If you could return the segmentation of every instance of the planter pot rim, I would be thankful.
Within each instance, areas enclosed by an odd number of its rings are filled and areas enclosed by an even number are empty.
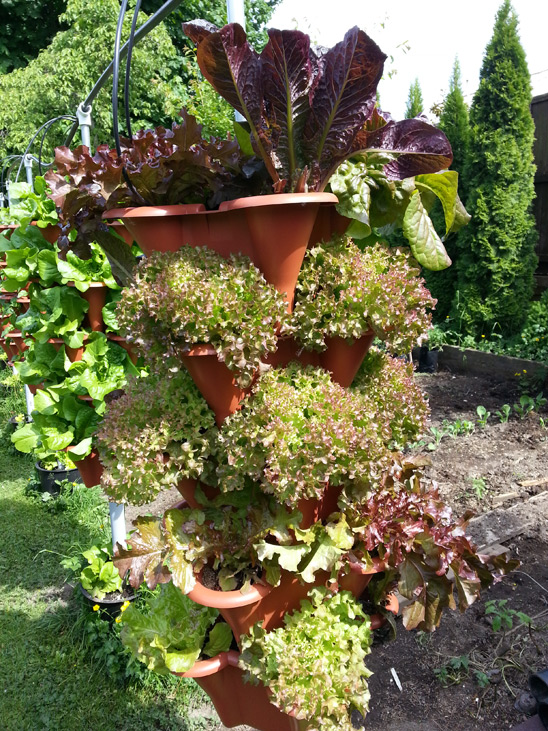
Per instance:
[[[243,593],[239,590],[231,591],[220,591],[207,588],[199,582],[199,577],[197,577],[197,582],[194,588],[189,592],[188,597],[193,601],[204,606],[220,609],[230,609],[247,606],[256,603],[268,595],[273,590],[273,586],[256,584],[251,586],[249,590]]]
[[[214,346],[208,343],[201,343],[192,346],[189,350],[181,350],[181,354],[185,356],[206,356],[211,355],[218,356],[217,352]]]
[[[105,219],[161,217],[195,214],[214,214],[219,212],[276,205],[301,205],[305,203],[337,203],[338,199],[333,193],[309,193],[275,194],[245,197],[223,202],[219,207],[218,211],[212,210],[207,210],[203,204],[188,204],[157,206],[148,206],[116,208],[105,211],[102,216]]]
[[[278,194],[241,198],[230,201],[226,201],[220,204],[219,211],[225,211],[250,208],[267,207],[275,205],[301,205],[304,203],[338,203],[338,199],[333,193],[325,193],[312,192],[308,193],[300,193]]]
[[[239,652],[232,650],[222,652],[215,656],[206,660],[200,660],[196,662],[192,668],[187,671],[182,673],[172,672],[172,674],[181,677],[199,678],[208,676],[220,671],[229,666],[238,668]]]
[[[103,282],[88,282],[88,287],[91,288],[102,288],[108,286]],[[66,286],[75,287],[76,285],[74,281],[68,281],[67,283],[66,281]],[[80,294],[85,294],[81,292]]]
[[[103,213],[102,218],[107,219],[136,218],[159,217],[164,217],[202,213],[209,213],[212,211],[207,211],[203,204],[181,204],[177,205],[155,206],[144,206],[117,208],[111,209]]]
[[[47,469],[41,466],[39,461],[37,461],[34,466],[38,471],[52,473],[67,473],[75,470],[77,468],[66,467],[64,466],[53,469]]]
[[[374,574],[382,572],[386,569],[386,564],[381,559],[377,558],[372,559],[373,564],[370,568],[358,562],[353,561],[349,561],[348,564],[352,572],[364,575]]]

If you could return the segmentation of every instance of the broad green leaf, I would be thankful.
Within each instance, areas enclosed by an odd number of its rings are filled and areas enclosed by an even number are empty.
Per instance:
[[[255,152],[252,145],[249,131],[239,122],[235,122],[233,123],[235,135],[241,150],[246,155],[254,156]]]
[[[470,214],[466,210],[460,198],[458,195],[455,204],[455,214],[453,224],[450,233],[456,233],[459,229],[468,224],[471,218]]]
[[[18,429],[12,434],[11,439],[17,450],[24,453],[30,453],[39,445],[39,433],[34,424],[30,423],[23,426]]]
[[[229,625],[224,622],[219,622],[210,630],[208,641],[203,650],[203,653],[209,657],[213,657],[221,652],[228,651],[230,648],[233,638],[233,634]]]
[[[297,545],[289,546],[279,546],[262,541],[254,545],[259,561],[276,560],[281,568],[293,572],[297,572],[299,563],[302,559],[310,550],[308,546],[301,546]]]
[[[35,409],[46,416],[58,413],[58,399],[56,399],[54,395],[47,390],[43,389],[38,389],[35,396],[34,403]]]
[[[458,196],[457,192],[458,186],[458,173],[455,171],[446,171],[444,172],[420,175],[415,177],[415,182],[417,189],[425,188],[435,194],[441,202],[443,208],[446,228],[446,234],[451,230],[454,222],[455,214],[455,207]]]
[[[419,192],[415,191],[412,195],[404,215],[403,224],[403,233],[409,242],[413,255],[422,266],[433,271],[440,271],[451,265],[451,261],[440,238],[436,232],[431,220],[423,206]]]

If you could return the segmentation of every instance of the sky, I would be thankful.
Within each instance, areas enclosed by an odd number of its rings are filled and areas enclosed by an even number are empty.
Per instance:
[[[411,83],[418,77],[427,115],[432,105],[442,102],[447,92],[455,58],[459,59],[463,92],[469,105],[479,82],[479,75],[485,49],[492,35],[495,17],[502,0],[461,0],[457,3],[444,0],[384,0],[283,0],[272,16],[269,26],[280,29],[295,28],[307,32],[315,43],[329,47],[340,41],[350,27],[357,25],[373,39],[389,57],[385,65],[385,75],[379,86],[381,108],[389,112],[396,118],[403,118]],[[512,0],[519,20],[519,35],[527,57],[534,95],[548,93],[548,4],[547,0]]]

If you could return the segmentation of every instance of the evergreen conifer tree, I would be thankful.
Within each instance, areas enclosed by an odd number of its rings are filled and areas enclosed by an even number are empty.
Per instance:
[[[494,332],[510,335],[519,331],[525,320],[533,289],[533,275],[536,265],[534,249],[537,237],[532,211],[535,167],[533,161],[534,124],[530,113],[531,85],[524,51],[519,40],[517,16],[509,0],[504,0],[496,17],[493,36],[486,49],[480,76],[480,83],[470,110],[471,134],[469,155],[464,175],[468,192],[466,206],[473,219],[458,238],[458,290],[452,308],[453,323],[462,333],[472,335],[478,340]]]
[[[468,113],[461,86],[461,78],[459,60],[455,59],[451,78],[449,84],[449,91],[444,101],[439,123],[439,127],[447,136],[451,144],[453,152],[453,160],[451,169],[459,173],[459,195],[464,201],[466,188],[466,180],[463,174],[468,151],[470,133]],[[444,322],[449,314],[457,286],[457,237],[463,233],[459,232],[449,236],[444,243],[449,255],[453,262],[451,267],[438,272],[424,271],[424,275],[428,286],[433,295],[438,300],[434,315],[435,322]],[[445,223],[441,206],[437,206],[431,215],[437,230],[443,232]]]
[[[421,89],[417,77],[410,86],[405,115],[405,118],[414,118],[424,111],[424,106]]]

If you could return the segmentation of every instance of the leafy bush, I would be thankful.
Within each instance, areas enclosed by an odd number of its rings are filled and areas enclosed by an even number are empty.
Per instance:
[[[271,702],[285,713],[292,712],[297,719],[306,719],[306,728],[322,731],[353,731],[349,712],[355,708],[365,715],[368,709],[369,695],[367,679],[371,674],[364,665],[364,659],[369,652],[372,639],[369,619],[352,595],[345,591],[330,596],[325,589],[313,589],[309,594],[309,600],[302,601],[300,611],[284,615],[284,626],[266,634],[259,623],[252,628],[248,636],[241,636],[242,652],[239,665],[245,672],[245,679],[255,684],[264,683],[272,693]]]
[[[534,124],[530,111],[531,83],[525,55],[518,36],[518,20],[509,0],[504,0],[497,14],[492,38],[487,46],[480,74],[480,81],[470,109],[471,136],[468,160],[465,172],[468,192],[467,205],[473,220],[458,239],[458,298],[453,301],[452,316],[459,333],[472,336],[477,340],[495,329],[506,337],[519,332],[525,321],[533,290],[533,275],[537,262],[534,250],[538,238],[533,212],[535,166],[533,158]]]
[[[378,245],[361,250],[349,239],[340,237],[307,251],[297,284],[294,312],[284,330],[292,334],[307,349],[323,350],[326,346],[326,337],[336,336],[350,340],[359,338],[371,329],[394,352],[409,352],[413,344],[429,327],[430,317],[426,310],[435,305],[418,274],[418,270],[408,253]]]
[[[121,331],[144,355],[161,363],[190,349],[196,344],[207,343],[214,347],[219,357],[233,372],[241,387],[249,386],[258,368],[261,357],[277,349],[277,329],[284,319],[287,304],[283,295],[276,291],[247,257],[232,255],[228,260],[206,247],[186,246],[176,253],[155,253],[140,264],[133,283],[123,291],[118,310],[118,315]]]
[[[199,477],[203,469],[203,464],[210,451],[207,430],[214,426],[214,416],[188,374],[185,370],[169,375],[151,375],[145,378],[129,380],[123,396],[109,404],[97,435],[97,443],[104,468],[102,485],[113,500],[141,505],[152,501],[161,490],[174,487],[182,477]]]

